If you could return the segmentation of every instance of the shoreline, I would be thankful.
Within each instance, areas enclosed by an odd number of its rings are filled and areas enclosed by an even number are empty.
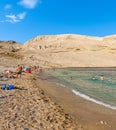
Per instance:
[[[38,123],[46,125],[44,127],[40,125],[39,128],[41,130],[46,130],[49,126],[48,130],[51,130],[50,125],[52,123],[47,121],[44,119],[48,117],[47,113],[50,113],[50,117],[51,119],[54,114],[56,114],[55,120],[58,121],[59,126],[63,119],[64,120],[65,115],[70,115],[70,117],[67,123],[63,124],[65,128],[63,130],[95,130],[115,130],[116,128],[116,123],[115,125],[116,117],[116,111],[94,103],[90,101],[88,101],[76,95],[72,92],[70,88],[65,87],[61,86],[57,83],[53,82],[46,78],[46,76],[41,73],[37,74],[34,73],[30,74],[25,74],[22,78],[18,78],[13,81],[14,80],[10,80],[7,82],[11,83],[15,83],[15,85],[25,86],[25,90],[15,90],[7,91],[1,90],[1,95],[3,98],[1,97],[1,109],[0,107],[1,113],[3,110],[0,120],[1,121],[0,126],[1,130],[3,130],[3,127],[10,130],[17,128],[17,129],[26,127],[27,128],[36,130]],[[59,130],[61,129],[57,129],[57,122],[56,123],[55,125],[56,129],[54,130]],[[35,112],[35,114],[33,113],[31,112]],[[42,120],[40,118],[41,116]],[[58,115],[58,120],[57,118]],[[74,123],[75,125],[72,124]]]
[[[84,95],[86,94],[80,93],[80,92],[73,89],[72,92],[77,95],[85,99],[100,105],[104,106],[113,110],[116,110],[116,106],[113,106],[109,104],[107,104],[103,102],[90,97],[91,96]]]
[[[50,82],[50,80],[43,76],[40,75],[39,74],[37,83],[38,83],[40,88],[44,90],[51,98],[52,99],[63,107],[64,111],[67,112],[72,115],[76,125],[78,129],[87,130],[85,129],[94,130],[92,129],[97,130],[115,130],[116,128],[115,122],[116,118],[116,111],[97,104],[87,100],[83,99],[83,98],[76,95],[70,89],[66,87],[60,86],[58,83]]]
[[[74,94],[87,100],[95,103],[100,105],[104,106],[113,110],[116,110],[116,106],[111,105],[103,102],[94,98],[91,98],[91,97],[80,92],[73,89],[70,90],[74,93]],[[55,84],[58,85],[62,87],[67,87],[65,85],[58,83]]]

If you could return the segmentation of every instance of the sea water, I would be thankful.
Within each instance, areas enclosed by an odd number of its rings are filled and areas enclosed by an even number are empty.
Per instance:
[[[46,71],[48,76],[48,77],[52,77],[56,83],[64,87],[69,87],[72,91],[74,93],[86,99],[101,105],[103,105],[112,109],[116,110],[116,69],[115,67],[113,68],[70,68],[50,69]],[[100,79],[101,75],[105,78],[102,80]]]

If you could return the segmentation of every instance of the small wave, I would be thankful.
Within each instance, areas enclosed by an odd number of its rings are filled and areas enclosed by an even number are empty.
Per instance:
[[[56,83],[56,85],[64,87],[67,87],[65,85],[58,83]]]
[[[72,92],[77,95],[85,99],[93,102],[106,107],[111,109],[116,110],[116,106],[113,106],[109,104],[107,104],[101,101],[99,101],[88,96],[73,89]]]

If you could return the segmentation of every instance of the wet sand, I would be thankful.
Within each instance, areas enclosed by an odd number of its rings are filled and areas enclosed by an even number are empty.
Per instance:
[[[36,82],[39,86],[42,89],[51,97],[53,101],[57,102],[64,110],[66,112],[72,115],[74,122],[75,120],[76,128],[78,130],[116,130],[116,110],[113,110],[97,104],[90,101],[88,101],[78,96],[73,93],[72,92],[69,88],[63,87],[59,85],[54,82],[52,82],[48,79],[45,77],[39,75],[37,80],[36,81]]]

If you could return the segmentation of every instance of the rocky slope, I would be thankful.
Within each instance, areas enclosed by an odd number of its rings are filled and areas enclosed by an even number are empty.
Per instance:
[[[62,35],[58,35],[42,36],[38,36],[28,41],[22,45],[17,44],[19,43],[15,43],[12,41],[7,41],[7,47],[6,49],[6,46],[1,46],[2,40],[0,43],[0,54],[3,58],[2,57],[1,62],[7,58],[12,58],[11,62],[13,58],[13,63],[25,64],[32,65],[39,65],[45,67],[95,67],[112,67],[116,66],[116,35],[109,36],[105,37],[96,37],[86,36],[71,34],[66,34]],[[6,53],[3,53],[3,48],[5,48],[4,51]],[[6,52],[7,49],[7,53]]]
[[[9,66],[18,64],[18,63],[22,58],[23,60],[23,55],[19,53],[19,52],[22,47],[22,45],[21,44],[14,41],[10,41],[12,40],[8,41],[0,41],[0,65],[7,66],[5,65]]]
[[[38,36],[28,41],[23,45],[23,49],[22,49],[25,55],[26,60],[29,61],[29,60],[34,62],[32,63],[42,64],[43,66],[56,67],[85,67],[85,66],[89,67],[93,67],[116,66],[116,35],[104,37],[103,38],[99,37],[94,37],[78,35],[70,34],[64,34],[64,35],[44,36]]]

